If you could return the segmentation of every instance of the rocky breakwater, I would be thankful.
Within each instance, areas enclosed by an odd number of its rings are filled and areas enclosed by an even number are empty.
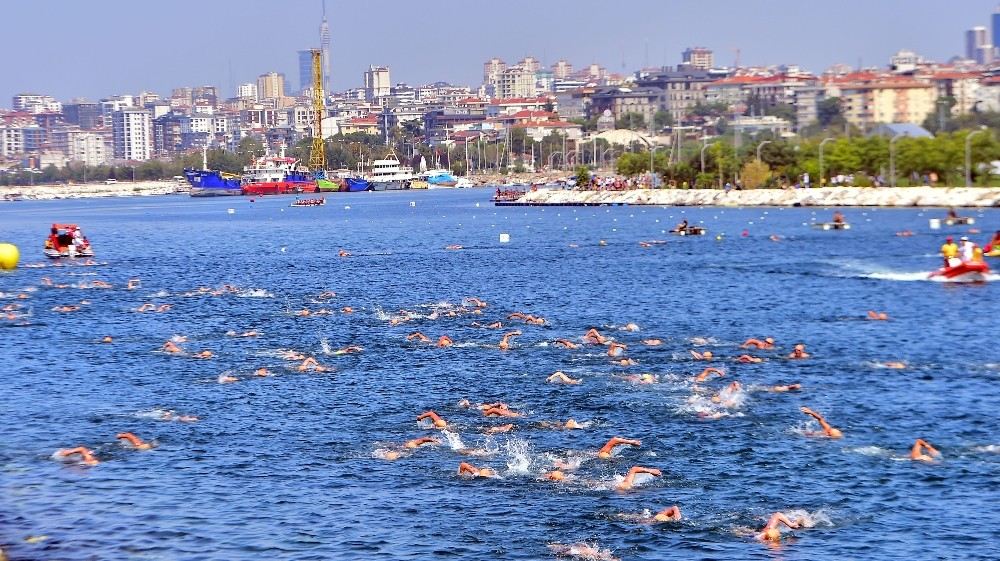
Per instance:
[[[174,194],[188,191],[187,184],[182,185],[172,181],[155,181],[121,182],[112,184],[96,183],[65,185],[61,184],[51,185],[16,186],[0,187],[0,201],[7,200],[45,200],[79,198],[144,196]]]
[[[865,188],[843,187],[827,187],[808,189],[764,189],[726,192],[714,189],[656,189],[640,189],[621,191],[586,191],[543,189],[528,192],[513,203],[517,205],[551,205],[555,206],[602,205],[713,206],[739,207],[744,206],[866,206],[891,207],[1000,207],[1000,188],[929,187]]]

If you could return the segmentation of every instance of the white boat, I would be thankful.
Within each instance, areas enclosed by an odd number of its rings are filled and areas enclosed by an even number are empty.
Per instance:
[[[407,166],[402,166],[395,153],[391,150],[385,159],[375,160],[372,165],[371,172],[367,178],[374,191],[398,190],[410,188],[410,182],[416,178],[411,167]]]

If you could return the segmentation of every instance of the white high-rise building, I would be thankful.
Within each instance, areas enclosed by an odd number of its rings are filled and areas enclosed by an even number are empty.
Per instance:
[[[507,68],[507,64],[501,59],[495,57],[484,63],[483,80],[483,84],[486,94],[490,96],[495,96],[497,91],[501,75]]]
[[[560,60],[552,65],[552,71],[554,79],[559,80],[563,80],[569,77],[573,72],[572,64],[564,60]]]
[[[271,72],[259,76],[257,80],[257,93],[259,99],[278,99],[285,97],[285,78],[283,73]]]
[[[495,97],[500,98],[517,98],[534,97],[536,94],[536,86],[535,73],[519,65],[515,65],[507,68],[500,75],[496,90]]]
[[[537,73],[541,69],[541,65],[539,61],[533,57],[527,56],[517,64],[526,70],[531,73]]]
[[[62,112],[62,104],[50,96],[34,94],[24,93],[13,96],[12,101],[12,106],[15,111],[23,111],[33,113]]]
[[[151,158],[153,151],[153,130],[150,110],[134,108],[129,108],[118,111],[113,114],[113,133],[114,155],[115,159],[138,161],[145,161]]]
[[[372,65],[364,74],[364,84],[366,101],[371,102],[389,96],[391,91],[390,72],[388,67]]]
[[[67,156],[70,161],[77,161],[82,163],[87,166],[97,166],[102,165],[107,162],[107,155],[103,136],[82,131],[67,135],[68,139]]]
[[[240,84],[237,89],[237,93],[236,97],[240,99],[258,100],[258,93],[257,84],[249,81],[248,83]]]

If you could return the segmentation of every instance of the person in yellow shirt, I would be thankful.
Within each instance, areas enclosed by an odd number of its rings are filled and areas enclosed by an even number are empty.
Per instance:
[[[941,246],[940,251],[944,260],[944,266],[946,267],[950,266],[950,259],[956,258],[958,257],[959,249],[958,245],[954,243],[953,237],[946,237],[946,243]]]

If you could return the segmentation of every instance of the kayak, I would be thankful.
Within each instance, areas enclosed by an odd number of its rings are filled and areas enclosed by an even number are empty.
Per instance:
[[[689,226],[684,229],[679,229],[671,230],[671,233],[682,236],[703,235],[707,234],[707,229],[703,227],[695,226]]]
[[[984,262],[958,262],[957,264],[942,268],[930,274],[928,278],[940,278],[952,282],[984,282],[986,279],[986,275],[990,270],[989,266]]]
[[[850,229],[850,224],[843,222],[829,222],[827,223],[814,223],[813,226],[815,228],[825,230],[845,230]]]
[[[956,217],[944,219],[945,224],[949,226],[962,225],[971,225],[975,224],[975,219],[972,217]]]

